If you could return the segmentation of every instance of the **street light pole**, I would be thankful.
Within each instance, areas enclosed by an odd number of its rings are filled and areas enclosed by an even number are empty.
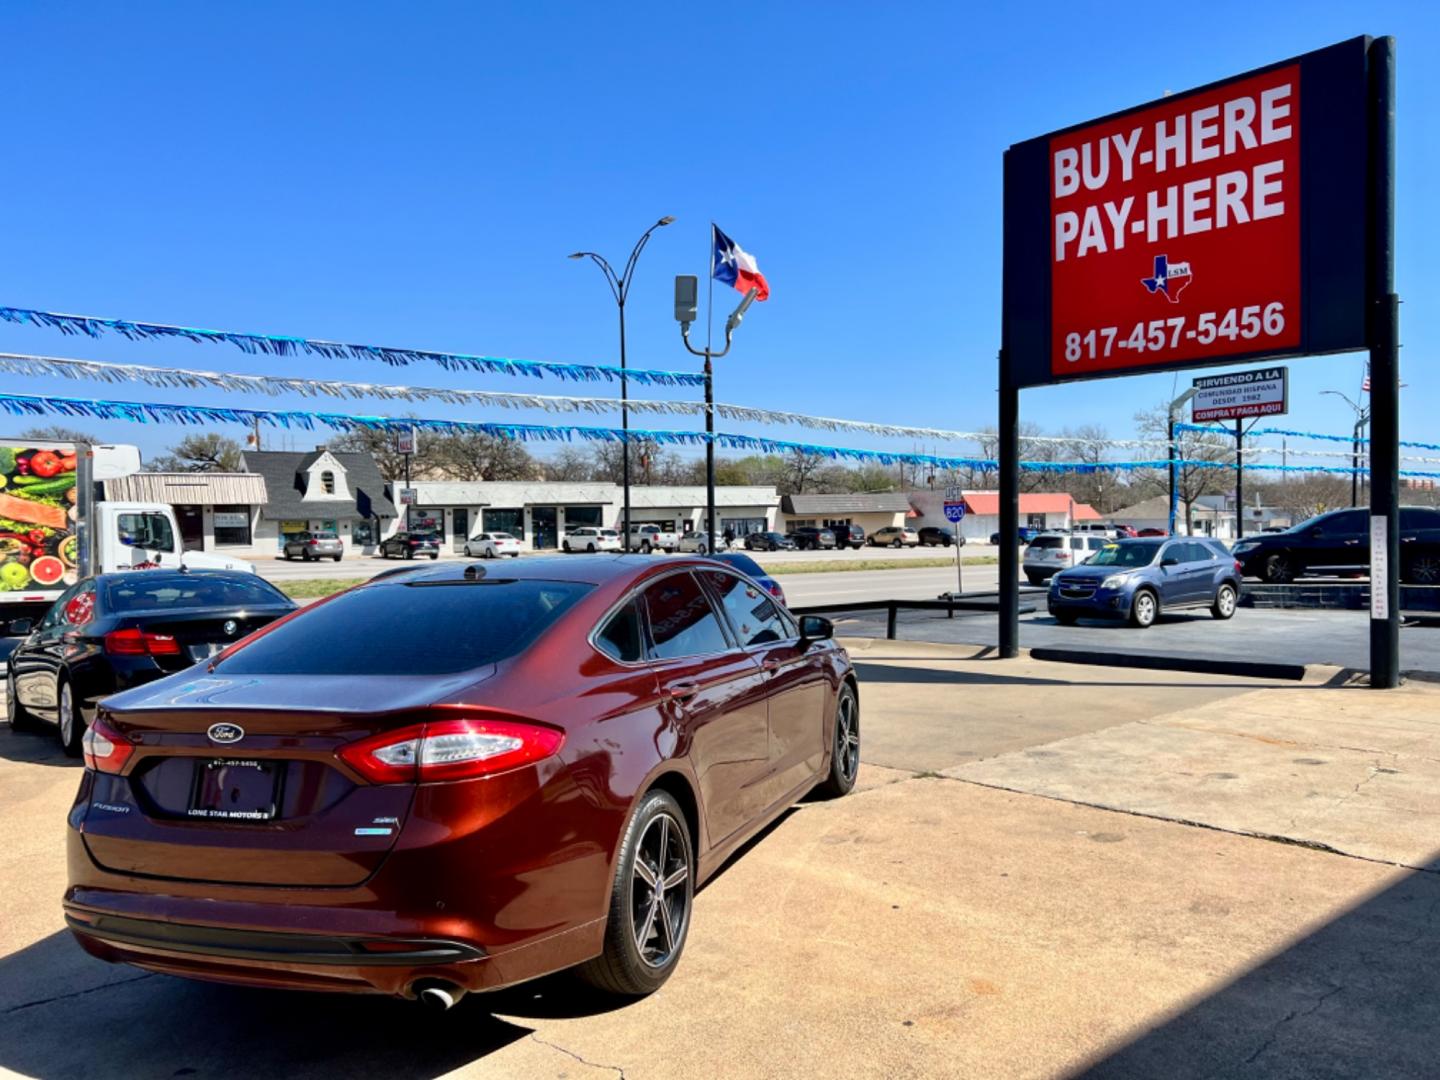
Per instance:
[[[601,268],[616,300],[619,315],[620,375],[622,426],[622,476],[623,498],[622,541],[625,552],[631,551],[630,521],[631,510],[630,447],[628,416],[628,390],[626,347],[625,306],[634,272],[640,255],[655,229],[672,224],[675,217],[667,215],[661,218],[642,235],[633,248],[622,273],[617,275],[606,259],[597,253],[586,251],[572,253],[569,258],[574,259],[589,258]]]
[[[1360,464],[1362,432],[1370,417],[1370,410],[1354,401],[1342,392],[1334,390],[1321,390],[1321,395],[1339,396],[1354,410],[1356,418],[1352,433],[1352,507],[1358,507],[1359,503],[1361,468]]]
[[[1177,489],[1178,485],[1178,450],[1175,429],[1178,411],[1195,395],[1196,390],[1191,388],[1172,401],[1167,408],[1167,438],[1169,445],[1169,493],[1168,534],[1172,536],[1176,535]],[[1188,514],[1187,516],[1187,535],[1189,530]]]
[[[715,495],[713,371],[712,360],[726,355],[731,347],[733,335],[759,290],[752,287],[726,321],[724,347],[718,352],[712,350],[708,340],[704,350],[695,349],[689,342],[689,330],[696,317],[698,304],[698,282],[694,275],[677,275],[675,282],[675,312],[677,321],[681,324],[682,340],[688,352],[704,359],[706,418],[706,554],[716,551],[716,518]]]

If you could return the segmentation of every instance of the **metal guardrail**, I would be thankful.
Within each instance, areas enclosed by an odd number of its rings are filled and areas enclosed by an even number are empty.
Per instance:
[[[885,611],[887,615],[887,640],[895,640],[899,610],[945,611],[948,618],[953,618],[956,611],[998,612],[998,593],[964,594],[958,599],[951,597],[933,600],[910,600],[894,599],[844,602],[798,606],[790,609],[795,615],[825,615],[869,611]],[[1036,611],[1035,606],[1022,604],[1019,611],[1024,615]]]

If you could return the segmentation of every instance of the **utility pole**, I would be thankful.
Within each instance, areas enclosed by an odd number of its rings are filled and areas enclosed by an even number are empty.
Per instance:
[[[619,314],[620,376],[622,427],[622,470],[623,504],[622,539],[623,549],[628,553],[631,548],[630,525],[631,511],[630,451],[626,346],[625,305],[638,258],[655,229],[673,224],[674,216],[666,216],[661,218],[640,237],[632,251],[622,274],[617,275],[608,262],[597,253],[586,251],[572,253],[568,258],[575,259],[589,258],[601,268],[616,300]]]
[[[1243,538],[1244,532],[1243,512],[1244,508],[1243,487],[1243,420],[1237,418],[1235,422],[1236,454],[1236,509],[1235,532],[1236,539]]]

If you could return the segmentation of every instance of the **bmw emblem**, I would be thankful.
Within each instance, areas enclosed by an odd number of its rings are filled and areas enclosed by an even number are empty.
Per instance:
[[[237,620],[229,619],[224,622],[222,629],[227,636],[233,636],[236,632],[238,628]]]
[[[207,731],[207,736],[213,743],[227,745],[239,742],[245,735],[244,729],[237,724],[226,722],[221,722],[210,726]]]

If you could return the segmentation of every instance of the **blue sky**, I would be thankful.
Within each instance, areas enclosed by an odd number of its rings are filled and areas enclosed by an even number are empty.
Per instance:
[[[705,273],[711,219],[757,257],[775,295],[754,308],[718,373],[718,400],[850,418],[964,429],[994,423],[999,310],[1001,154],[1011,142],[1366,32],[1399,37],[1398,289],[1403,299],[1403,438],[1440,442],[1440,381],[1433,372],[1440,265],[1433,253],[1440,31],[1435,5],[1418,3],[1155,5],[795,4],[697,11],[674,5],[252,3],[247,5],[26,3],[6,6],[5,279],[0,304],[211,327],[573,362],[615,361],[615,309],[598,271],[564,255],[588,247],[622,262],[638,234],[663,213],[679,219],[648,246],[629,303],[631,365],[687,368],[670,308],[673,274]],[[0,324],[0,350],[326,378],[567,393],[562,383],[350,361],[264,359],[219,346],[62,338],[53,332]],[[1132,413],[1170,397],[1173,375],[1157,375],[1025,392],[1022,415],[1050,429],[1098,422],[1117,437],[1133,436]],[[1290,427],[1348,433],[1353,414],[1324,388],[1357,394],[1361,356],[1293,360]],[[265,407],[275,399],[7,377],[9,391]],[[182,432],[115,422],[86,426],[154,454]],[[770,428],[775,437],[904,450],[908,442]],[[546,421],[547,417],[424,404],[421,415]],[[335,411],[388,412],[380,402]],[[739,297],[717,290],[717,309]]]

